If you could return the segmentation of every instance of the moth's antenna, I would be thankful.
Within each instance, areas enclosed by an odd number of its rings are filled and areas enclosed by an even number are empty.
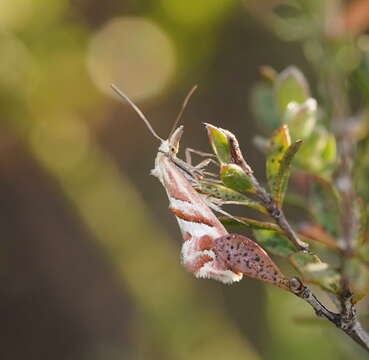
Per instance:
[[[197,85],[196,85],[194,86],[193,86],[191,90],[190,90],[182,104],[181,110],[180,110],[170,132],[169,138],[172,135],[176,128],[179,122],[186,107],[192,95],[197,88]]]
[[[153,136],[162,142],[164,141],[154,130],[146,117],[135,103],[124,93],[116,86],[113,84],[111,84],[111,88],[121,97],[127,101],[139,116],[145,123],[147,127]]]

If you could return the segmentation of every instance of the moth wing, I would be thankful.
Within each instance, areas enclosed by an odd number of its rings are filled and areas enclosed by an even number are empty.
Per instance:
[[[203,198],[199,195],[177,166],[167,157],[161,156],[158,162],[157,167],[160,177],[168,196],[170,204],[170,210],[175,214],[182,232],[186,232],[192,237],[200,237],[204,235],[209,235],[213,237],[218,237],[227,234],[226,230],[212,211],[205,202]]]
[[[214,240],[213,249],[217,259],[219,262],[223,262],[228,269],[236,273],[241,273],[247,276],[263,281],[271,283],[286,290],[289,290],[289,281],[282,273],[266,252],[256,243],[247,237],[237,234],[229,234],[224,236],[219,237]]]

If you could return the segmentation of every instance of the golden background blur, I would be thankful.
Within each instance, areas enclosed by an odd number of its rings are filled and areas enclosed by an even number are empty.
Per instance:
[[[117,0],[0,0],[0,216],[1,231],[0,252],[0,359],[102,360],[131,359],[176,360],[277,359],[359,359],[362,354],[357,347],[328,324],[311,321],[313,312],[305,303],[288,294],[250,279],[228,287],[214,281],[196,280],[181,267],[179,260],[181,237],[174,218],[167,210],[167,199],[161,185],[150,174],[158,144],[131,108],[117,99],[109,85],[114,83],[128,94],[143,110],[161,136],[166,138],[187,91],[195,84],[199,86],[184,114],[185,131],[181,146],[209,151],[206,135],[201,123],[208,122],[235,131],[249,161],[262,177],[264,158],[251,143],[254,135],[267,132],[250,110],[250,93],[258,78],[258,66],[268,64],[279,70],[296,63],[309,77],[310,72],[298,43],[284,43],[247,11],[245,2],[230,0],[133,0],[129,1]]]

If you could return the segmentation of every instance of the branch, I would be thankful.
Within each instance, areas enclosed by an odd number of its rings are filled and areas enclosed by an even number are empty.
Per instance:
[[[301,298],[308,303],[314,310],[317,316],[325,318],[344,332],[356,342],[369,352],[369,335],[362,327],[357,318],[356,314],[356,310],[352,302],[352,296],[348,289],[347,283],[343,279],[342,286],[342,292],[340,296],[341,305],[342,309],[340,313],[336,313],[331,311],[324,306],[309,288],[304,285],[301,280],[295,277],[290,280],[290,290],[297,296]],[[250,179],[258,197],[260,199],[270,215],[284,232],[287,237],[295,244],[300,251],[308,251],[308,245],[300,240],[297,235],[288,222],[284,214],[282,209],[278,208],[272,197],[259,183],[249,166],[244,159],[238,145],[237,141],[230,135],[228,139],[230,145],[232,160],[243,169]]]
[[[369,335],[362,327],[356,316],[356,311],[354,305],[352,304],[351,297],[346,302],[342,312],[338,313],[332,312],[323,305],[309,288],[304,285],[300,279],[295,277],[295,278],[290,279],[290,288],[293,293],[308,303],[314,310],[317,316],[326,318],[329,321],[344,332],[367,351],[369,352]]]

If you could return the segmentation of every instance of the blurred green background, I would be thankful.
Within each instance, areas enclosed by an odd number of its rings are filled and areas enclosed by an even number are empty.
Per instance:
[[[181,237],[174,218],[167,210],[167,199],[161,186],[148,172],[152,168],[158,145],[132,109],[118,101],[109,86],[113,82],[127,93],[145,112],[160,135],[167,136],[185,95],[194,84],[200,85],[184,115],[185,131],[181,146],[210,151],[201,122],[208,122],[231,130],[236,133],[250,163],[263,178],[264,157],[252,144],[253,136],[268,133],[251,111],[251,92],[259,77],[258,70],[261,65],[268,64],[279,70],[291,64],[299,66],[308,77],[313,74],[298,43],[284,41],[266,26],[267,18],[262,18],[277,1],[246,2],[231,0],[105,0],[0,0],[0,284],[0,359],[106,360],[127,359],[179,360],[272,359],[340,359],[364,357],[359,348],[328,324],[313,319],[312,310],[304,303],[291,295],[249,279],[228,287],[214,281],[196,280],[181,267],[179,260]],[[363,312],[367,311],[367,303],[362,303]]]

